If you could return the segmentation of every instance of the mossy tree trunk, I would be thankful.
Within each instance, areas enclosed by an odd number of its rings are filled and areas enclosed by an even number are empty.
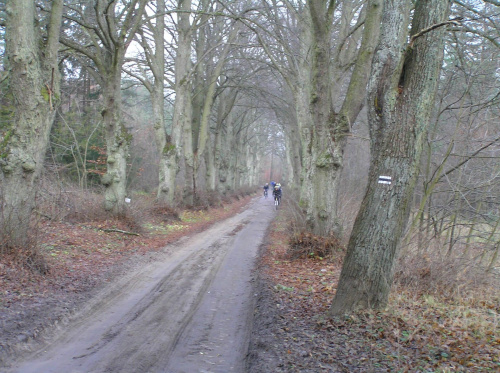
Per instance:
[[[151,100],[154,132],[159,161],[158,170],[158,178],[157,201],[163,204],[174,205],[177,168],[177,155],[180,138],[180,133],[171,130],[170,135],[167,131],[165,120],[165,100],[164,95],[165,73],[165,15],[166,9],[165,0],[157,0],[154,9],[156,16],[152,18],[147,13],[144,17],[145,27],[138,30],[137,37],[142,47],[149,70],[144,69],[139,65],[139,72],[127,69],[126,72],[142,82],[150,94]],[[152,75],[148,73],[150,69]],[[153,40],[151,43],[151,35]]]
[[[103,89],[103,106],[102,115],[105,129],[107,160],[107,172],[102,178],[102,183],[105,187],[105,196],[104,206],[106,210],[116,214],[120,214],[124,212],[125,204],[127,177],[127,161],[130,145],[132,138],[125,127],[121,115],[121,64],[117,64],[120,57],[109,62],[114,65],[114,69],[109,74],[104,76],[101,84]],[[119,54],[124,52],[117,51]]]
[[[381,0],[370,0],[365,6],[365,19],[360,48],[357,54],[356,63],[349,81],[347,92],[341,108],[338,112],[334,111],[332,100],[332,85],[331,30],[336,2],[324,0],[308,0],[308,17],[303,20],[303,33],[305,40],[310,40],[310,61],[305,60],[299,73],[299,84],[295,95],[297,102],[297,116],[301,135],[303,168],[300,200],[301,206],[305,209],[307,225],[311,231],[318,235],[339,234],[341,228],[337,218],[337,195],[343,163],[343,154],[346,143],[346,138],[363,105],[368,77],[368,71],[379,35],[381,7]]]
[[[158,183],[157,198],[158,202],[172,205],[174,201],[174,197],[176,173],[176,164],[170,161],[169,150],[175,147],[172,143],[172,137],[166,132],[164,109],[165,111],[164,88],[165,78],[164,74],[165,56],[165,20],[164,16],[166,8],[165,5],[165,0],[156,0],[156,12],[157,16],[152,23],[148,16],[147,26],[153,34],[154,46],[154,50],[151,48],[149,39],[141,34],[141,39],[144,50],[147,56],[152,74],[152,82],[145,80],[145,85],[150,92],[153,115],[153,126],[155,134],[155,138],[159,156]]]
[[[202,105],[200,112],[199,127],[196,129],[197,133],[193,138],[194,154],[194,170],[193,168],[194,178],[198,178],[199,169],[201,165],[201,161],[205,155],[205,152],[208,146],[207,144],[210,140],[209,123],[215,98],[216,91],[221,73],[232,45],[239,31],[238,23],[232,25],[232,29],[224,48],[219,56],[217,56],[218,59],[212,71],[208,77],[208,86],[205,87],[204,92],[204,98]],[[195,195],[196,190],[192,191]]]
[[[231,112],[235,105],[236,99],[238,95],[238,89],[228,88],[219,94],[217,102],[217,109],[215,129],[213,144],[210,150],[207,151],[211,153],[207,160],[206,184],[209,190],[215,191],[218,190],[221,182],[226,182],[221,172],[222,156],[222,138],[227,126],[231,124]]]
[[[330,310],[330,315],[338,315],[354,310],[368,308],[383,308],[387,303],[393,279],[393,270],[398,247],[408,221],[424,140],[426,136],[443,58],[443,42],[444,27],[433,27],[437,25],[443,25],[447,18],[451,4],[449,0],[417,0],[414,12],[410,36],[420,35],[408,45],[408,24],[410,19],[411,3],[405,0],[384,1],[381,41],[375,55],[369,87],[368,102],[372,161],[370,166],[368,187],[361,208],[355,221],[336,294]],[[380,175],[392,177],[391,185],[378,183]]]
[[[103,91],[102,114],[104,123],[107,149],[107,172],[102,178],[102,182],[105,187],[104,204],[105,209],[115,215],[123,213],[125,206],[125,202],[127,179],[127,159],[132,136],[128,133],[121,116],[122,105],[121,100],[121,74],[126,52],[142,22],[142,16],[147,0],[132,0],[126,4],[126,8],[117,7],[117,3],[104,0],[95,0],[93,9],[87,7],[78,14],[83,18],[68,17],[68,23],[80,28],[87,42],[83,43],[68,37],[61,38],[61,42],[76,52],[78,56],[82,56],[82,62],[100,85]]]
[[[184,136],[191,136],[191,138],[184,138],[184,152],[187,169],[186,176],[193,179],[187,181],[185,195],[188,199],[185,201],[189,203],[207,188],[211,189],[214,183],[207,179],[207,175],[199,175],[205,161],[205,169],[213,175],[215,175],[212,165],[212,155],[206,155],[206,151],[212,147],[212,137],[210,133],[210,122],[216,97],[220,84],[220,77],[240,28],[239,22],[235,21],[230,25],[225,25],[225,18],[216,18],[213,23],[209,22],[210,18],[208,12],[213,5],[216,12],[221,12],[224,8],[220,5],[214,5],[210,0],[203,0],[199,4],[202,13],[195,28],[196,34],[196,62],[195,67],[191,73],[193,77],[192,110],[191,126],[183,132]],[[227,30],[231,30],[227,36],[223,33]]]
[[[20,246],[26,243],[29,237],[30,222],[34,206],[37,181],[42,170],[50,132],[60,100],[60,77],[58,66],[59,33],[61,24],[63,4],[62,0],[51,1],[50,19],[47,23],[48,35],[41,35],[41,29],[37,28],[35,4],[32,0],[7,1],[6,10],[7,17],[6,30],[6,66],[8,73],[9,88],[12,95],[13,114],[11,127],[4,133],[0,143],[1,214],[2,233],[12,246]]]
[[[193,203],[192,189],[194,160],[193,160],[191,127],[193,117],[191,90],[192,86],[191,77],[191,56],[192,28],[190,22],[191,0],[179,0],[178,5],[179,11],[177,28],[178,38],[175,62],[175,95],[174,111],[170,144],[164,153],[172,166],[172,170],[178,168],[178,161],[180,156],[184,156],[184,165],[185,173],[183,189],[183,198],[186,203],[191,204]],[[175,186],[175,180],[170,179],[171,186]],[[182,144],[182,149],[178,145]]]

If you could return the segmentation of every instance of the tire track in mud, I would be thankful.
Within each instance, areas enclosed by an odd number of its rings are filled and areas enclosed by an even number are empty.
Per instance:
[[[127,276],[105,289],[75,320],[46,350],[39,351],[28,360],[17,364],[9,372],[157,372],[239,372],[243,369],[253,308],[252,289],[250,285],[251,274],[258,247],[264,237],[267,225],[273,215],[271,207],[261,198],[251,204],[246,211],[215,225],[206,231],[167,247],[165,256]],[[205,354],[201,350],[214,352],[215,359]],[[227,339],[229,345],[225,345],[223,339]],[[233,325],[229,325],[228,320],[232,320]]]
[[[97,352],[107,355],[106,360],[111,363],[98,363],[95,368],[97,371],[110,372],[123,372],[135,366],[134,372],[146,372],[155,366],[165,352],[171,349],[182,330],[191,318],[196,308],[218,270],[227,251],[227,242],[218,242],[205,250],[199,251],[187,260],[179,265],[166,277],[117,324],[108,332],[117,340],[116,345],[107,348],[108,341],[103,338],[104,346],[97,346]]]
[[[192,322],[188,324],[169,356],[164,372],[175,373],[209,372],[214,373],[244,372],[256,298],[254,292],[253,274],[252,270],[257,253],[267,231],[268,223],[265,218],[250,221],[237,235],[233,244],[234,248],[245,248],[245,250],[230,250],[226,256],[220,270],[210,287],[210,295],[203,298],[193,318]]]

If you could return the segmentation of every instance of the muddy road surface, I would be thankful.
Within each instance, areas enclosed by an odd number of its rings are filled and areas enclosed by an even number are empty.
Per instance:
[[[58,372],[72,373],[81,372],[166,372],[170,373],[233,372],[244,372],[256,295],[253,287],[254,269],[259,247],[264,239],[268,225],[275,214],[272,199],[255,198],[245,211],[215,225],[203,232],[183,239],[168,247],[153,261],[120,278],[104,289],[76,315],[68,325],[38,351],[12,364],[5,372]]]

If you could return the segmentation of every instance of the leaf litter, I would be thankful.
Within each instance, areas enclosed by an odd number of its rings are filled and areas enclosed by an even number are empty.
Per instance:
[[[290,244],[297,245],[297,234],[290,239],[289,218],[283,208],[270,228],[269,240],[262,254],[260,264],[259,296],[257,304],[248,367],[250,373],[265,372],[484,372],[500,371],[500,298],[498,294],[476,302],[466,298],[449,299],[423,294],[419,294],[400,286],[393,290],[387,309],[380,311],[365,311],[333,319],[327,317],[326,313],[334,296],[341,268],[343,254],[338,249],[329,257],[300,255],[301,259],[290,259],[300,250],[296,248],[290,251]],[[318,241],[306,236],[299,239],[313,244]],[[302,254],[313,250],[303,249]]]
[[[216,222],[229,217],[242,210],[252,197],[248,196],[229,201],[218,208],[191,210],[184,213],[186,219],[176,216],[167,216],[157,211],[138,224],[124,219],[93,219],[71,222],[54,219],[43,219],[38,222],[38,235],[36,241],[36,249],[30,248],[18,249],[14,252],[0,251],[0,345],[0,367],[23,349],[26,342],[35,340],[44,332],[50,333],[52,327],[65,321],[70,314],[80,308],[93,293],[132,266],[145,261],[154,260],[154,253],[182,237],[202,231]],[[140,235],[123,234],[132,231]]]
[[[388,309],[347,315],[343,318],[329,319],[325,315],[334,295],[341,268],[342,252],[337,244],[332,246],[334,254],[328,257],[320,251],[306,249],[303,253],[296,251],[298,259],[290,260],[290,245],[300,240],[317,247],[319,241],[309,235],[291,236],[287,224],[286,209],[281,209],[271,227],[267,245],[262,252],[254,326],[249,352],[248,372],[456,372],[490,372],[500,370],[499,296],[472,300],[442,299],[438,296],[415,293],[400,286],[393,292]],[[48,327],[63,322],[66,315],[81,306],[94,290],[126,269],[126,262],[138,256],[143,258],[185,235],[200,231],[216,221],[221,220],[237,212],[248,202],[246,198],[217,209],[187,212],[185,221],[172,217],[165,219],[158,215],[141,224],[140,236],[125,235],[118,232],[104,232],[103,229],[129,230],[130,226],[120,220],[90,221],[71,223],[52,220],[42,221],[38,255],[27,249],[16,255],[2,254],[0,264],[0,362],[23,343],[36,338]]]

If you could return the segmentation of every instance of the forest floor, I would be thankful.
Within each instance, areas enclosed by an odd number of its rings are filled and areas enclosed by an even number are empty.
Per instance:
[[[326,317],[326,313],[334,296],[341,269],[344,250],[338,247],[327,257],[317,255],[319,243],[307,235],[295,235],[290,226],[291,213],[283,210],[271,227],[267,245],[260,261],[260,294],[254,322],[254,334],[251,344],[250,372],[299,372],[303,373],[366,372],[500,372],[500,295],[497,277],[492,283],[477,285],[475,295],[464,291],[460,296],[444,296],[445,292],[432,292],[422,284],[417,289],[398,285],[393,290],[387,310],[362,312],[335,319]],[[301,259],[291,259],[298,251],[292,248],[291,241],[296,247],[298,242],[309,244],[310,253]],[[430,276],[429,268],[413,268],[423,280]]]
[[[500,307],[498,289],[492,291],[492,295],[483,297],[464,297],[460,300],[413,292],[401,286],[394,291],[386,311],[360,313],[339,319],[329,319],[324,315],[334,295],[341,267],[343,250],[337,251],[325,258],[312,254],[309,258],[290,260],[289,244],[292,234],[285,202],[270,228],[267,243],[261,250],[259,265],[258,296],[247,364],[249,372],[449,372],[456,371],[479,372],[497,371],[500,367]],[[139,226],[122,220],[68,221],[42,220],[37,244],[40,249],[35,253],[27,249],[21,256],[4,253],[0,259],[0,368],[4,357],[21,352],[24,345],[55,325],[63,323],[65,318],[90,298],[95,290],[128,270],[131,258],[149,255],[184,236],[198,232],[244,209],[251,197],[244,197],[218,208],[186,211],[175,214],[156,212]]]

